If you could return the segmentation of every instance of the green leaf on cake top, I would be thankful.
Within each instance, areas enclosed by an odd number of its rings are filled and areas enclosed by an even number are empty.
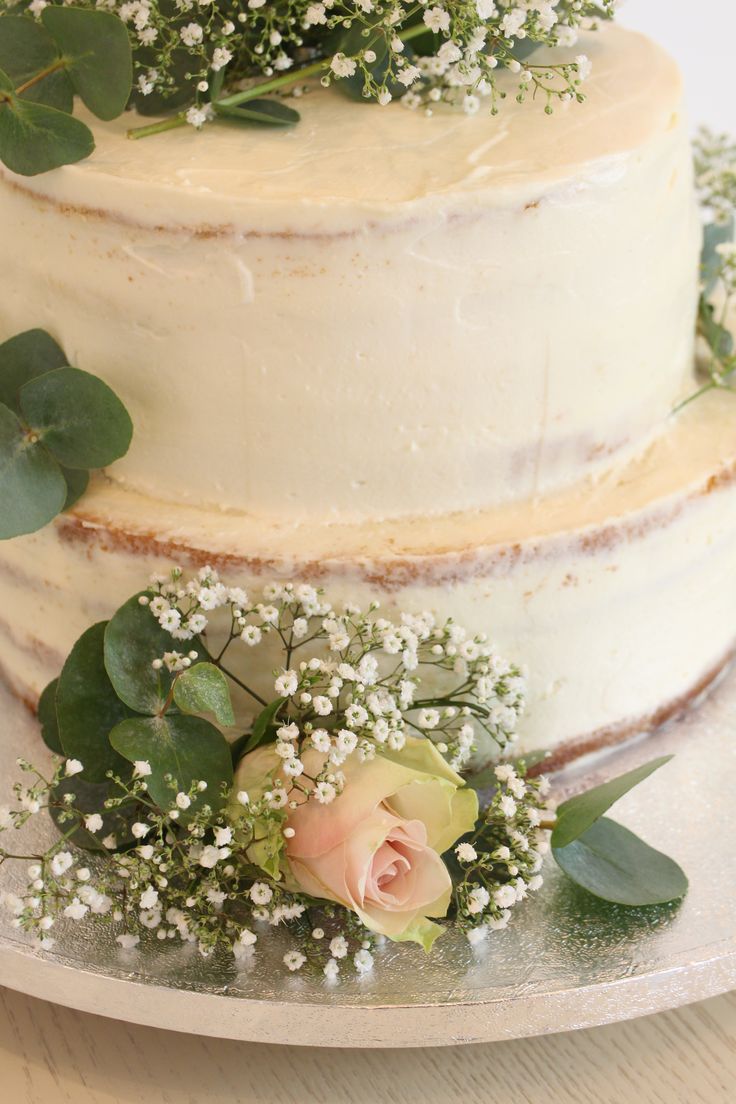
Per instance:
[[[664,903],[679,899],[688,891],[688,879],[676,862],[647,844],[632,832],[604,816],[611,806],[633,788],[671,760],[672,756],[663,756],[563,802],[557,809],[557,817],[551,838],[552,852],[556,861],[570,879],[595,896],[611,902],[633,907]]]
[[[126,409],[109,386],[95,376],[69,366],[59,345],[43,330],[29,330],[0,345],[0,539],[7,539],[36,531],[74,504],[87,487],[89,469],[103,467],[126,454],[132,435],[132,424]]]
[[[263,124],[275,126],[290,126],[296,124],[300,118],[299,113],[279,100],[271,100],[263,98],[250,100],[238,105],[232,106],[213,104],[216,114],[232,121],[238,122]]]
[[[132,53],[127,29],[120,19],[112,13],[51,5],[42,10],[41,24],[23,15],[0,15],[0,159],[10,170],[20,175],[31,176],[82,160],[94,150],[94,138],[88,126],[72,115],[75,92],[96,117],[107,121],[121,114],[130,99],[133,74]]]
[[[126,27],[119,18],[103,11],[92,11],[70,7],[48,6],[43,10],[41,17],[44,26],[61,51],[65,67],[75,91],[90,111],[101,120],[113,120],[125,110],[131,91],[133,75],[132,56]]]

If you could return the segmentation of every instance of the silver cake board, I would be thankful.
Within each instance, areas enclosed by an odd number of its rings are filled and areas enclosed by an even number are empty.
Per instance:
[[[613,815],[678,861],[690,876],[690,894],[678,905],[632,910],[599,902],[568,882],[550,859],[546,860],[544,888],[516,908],[509,927],[475,948],[454,934],[441,938],[430,957],[417,948],[389,943],[377,953],[372,973],[359,977],[347,970],[337,984],[312,974],[288,974],[280,959],[289,946],[287,935],[260,939],[257,952],[243,964],[225,956],[204,960],[192,946],[157,943],[123,952],[114,941],[114,933],[103,921],[73,923],[55,932],[57,941],[52,951],[36,951],[4,911],[0,918],[0,984],[66,1006],[131,1022],[209,1036],[264,1042],[337,1047],[419,1047],[501,1040],[594,1026],[665,1010],[736,988],[736,811],[736,672],[729,672],[704,702],[658,732],[567,771],[556,780],[565,791],[630,768],[654,756],[674,751],[676,758],[617,805]],[[0,777],[6,787],[18,776],[17,755],[41,762],[45,754],[35,724],[24,707],[0,688]],[[0,891],[18,889],[24,872],[8,862],[0,870]],[[54,830],[39,819],[39,845],[47,846]]]

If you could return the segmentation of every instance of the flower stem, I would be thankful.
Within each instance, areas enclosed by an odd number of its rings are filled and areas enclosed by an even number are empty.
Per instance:
[[[299,81],[316,75],[329,65],[325,58],[306,66],[252,86],[242,91],[234,93],[215,102],[213,106],[233,107]],[[128,130],[127,136],[133,140],[150,136],[187,125],[186,113],[181,113],[153,124]]]
[[[48,76],[62,69],[66,68],[67,63],[64,58],[60,58],[43,69],[15,89],[15,95],[19,96],[29,89],[39,83]]]

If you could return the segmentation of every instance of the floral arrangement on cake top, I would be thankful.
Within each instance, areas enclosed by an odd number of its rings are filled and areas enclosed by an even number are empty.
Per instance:
[[[300,119],[297,111],[273,93],[289,92],[292,99],[310,88],[309,80],[385,106],[393,100],[431,112],[436,103],[458,104],[472,114],[486,102],[491,113],[496,113],[510,86],[519,101],[539,97],[549,113],[556,101],[583,100],[581,85],[591,69],[587,56],[573,51],[580,31],[612,17],[618,0],[454,0],[447,2],[398,3],[381,0],[219,0],[107,0],[102,4],[79,0],[61,4],[53,0],[0,0],[0,158],[17,173],[33,174],[89,156],[94,144],[90,129],[72,115],[75,94],[99,119],[113,119],[130,104],[146,115],[173,112],[167,120],[131,129],[130,137],[141,137],[183,125],[198,127],[217,117],[244,124],[291,125]],[[538,46],[549,47],[541,60],[533,56]],[[511,74],[511,83],[498,83],[501,72]]]
[[[16,806],[0,813],[0,863],[15,859],[27,867],[27,888],[5,897],[17,925],[50,949],[57,927],[96,915],[115,926],[120,947],[132,949],[142,938],[191,942],[207,957],[220,947],[243,957],[268,933],[284,927],[291,937],[282,958],[287,969],[318,968],[333,980],[349,955],[358,973],[371,969],[375,944],[385,939],[430,947],[451,926],[475,944],[507,924],[513,906],[541,887],[543,855],[548,850],[571,879],[597,897],[633,907],[677,900],[687,891],[687,879],[677,864],[604,815],[616,800],[668,760],[661,758],[553,808],[537,756],[513,756],[512,746],[524,701],[524,674],[495,654],[484,635],[471,635],[452,621],[439,625],[428,612],[389,620],[378,609],[334,608],[313,585],[275,583],[253,598],[206,567],[188,580],[175,568],[82,635],[39,705],[44,741],[60,757],[49,773],[21,760],[27,781],[15,785]],[[6,834],[46,810],[58,826],[59,837],[40,855],[12,849]],[[230,694],[235,691],[256,717],[239,725]]]

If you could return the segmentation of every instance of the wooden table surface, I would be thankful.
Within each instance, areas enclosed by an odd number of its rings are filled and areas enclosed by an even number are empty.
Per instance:
[[[201,1038],[126,1024],[71,1011],[0,988],[0,1101],[16,1104],[314,1104],[544,1104],[731,1104],[736,1100],[736,993],[645,1019],[578,1032],[511,1042],[429,1050],[365,1051],[266,1046]]]

